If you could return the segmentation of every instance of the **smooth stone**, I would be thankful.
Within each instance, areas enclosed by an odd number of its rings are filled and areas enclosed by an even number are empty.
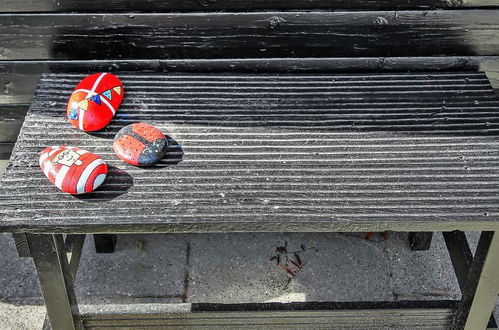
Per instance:
[[[100,186],[105,180],[107,173],[107,166],[103,159],[99,156],[80,148],[68,146],[53,146],[45,149],[40,153],[39,162],[41,168],[44,173],[55,186],[64,192],[72,194],[79,194],[91,192]]]
[[[135,123],[124,127],[117,133],[114,139],[113,148],[118,157],[127,163],[137,166],[149,166],[158,162],[165,154],[168,143],[166,138],[160,130],[151,125],[144,123]]]
[[[71,95],[67,105],[67,116],[70,123],[81,130],[86,131],[96,131],[105,127],[113,118],[124,97],[124,89],[120,80],[114,75],[110,73],[98,73],[85,77],[75,88]]]

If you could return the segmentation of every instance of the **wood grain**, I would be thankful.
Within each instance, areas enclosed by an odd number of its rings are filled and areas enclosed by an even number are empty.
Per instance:
[[[259,0],[189,0],[179,1],[173,0],[149,1],[145,2],[141,1],[108,0],[103,7],[102,1],[92,0],[81,1],[71,0],[61,0],[57,1],[49,0],[4,0],[0,8],[0,12],[103,12],[158,12],[181,11],[209,11],[232,10],[279,10],[321,9],[325,10],[348,9],[378,10],[383,9],[392,9],[396,10],[413,9],[446,8],[477,7],[488,7],[499,6],[499,2],[495,0],[452,0],[448,1],[440,0],[328,0],[275,0],[271,1]]]
[[[303,57],[372,57],[478,55],[499,55],[499,10],[433,10],[429,11],[410,11],[282,12],[219,13],[123,14],[0,14],[0,60],[29,60],[56,59],[79,60],[167,59]]]
[[[499,91],[499,56],[447,56],[443,57],[370,57],[350,58],[273,58],[251,59],[190,59],[168,60],[96,60],[88,61],[82,60],[0,61],[0,86],[4,85],[0,92],[0,104],[22,104],[29,105],[41,73],[46,72],[62,73],[67,72],[91,73],[98,72],[151,72],[206,73],[307,73],[370,72],[425,71],[447,71],[480,70],[485,71],[495,89]]]
[[[44,75],[22,130],[2,184],[0,231],[74,232],[239,231],[351,230],[356,231],[402,230],[435,231],[457,228],[497,230],[497,194],[499,190],[499,117],[496,112],[499,102],[484,74],[469,72],[439,73],[330,74],[121,74],[127,95],[114,120],[103,131],[89,135],[68,125],[64,113],[67,96],[82,76],[77,74],[56,74]],[[37,157],[43,147],[58,144],[73,144],[101,155],[111,167],[108,179],[98,191],[81,197],[63,194],[50,184],[37,165]],[[114,156],[111,146],[113,136],[122,126],[137,121],[148,121],[169,135],[171,144],[166,158],[153,168],[141,169],[126,165]]]

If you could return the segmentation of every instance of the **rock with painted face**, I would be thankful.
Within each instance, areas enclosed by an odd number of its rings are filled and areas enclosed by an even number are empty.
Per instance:
[[[44,149],[41,153],[39,159],[39,163],[41,168],[44,173],[55,186],[64,192],[72,194],[79,194],[91,192],[102,184],[106,177],[107,173],[107,166],[102,158],[81,148],[66,146],[55,146]]]
[[[108,124],[114,116],[123,99],[124,93],[124,89],[120,80],[114,75],[110,73],[96,73],[81,80],[72,93],[67,105],[67,116],[70,123],[74,126],[84,131],[93,131],[100,130]]]
[[[165,154],[168,143],[167,140],[161,131],[153,126],[145,123],[135,123],[124,127],[117,133],[114,139],[113,148],[117,156],[124,161],[135,166],[150,166],[159,161]]]

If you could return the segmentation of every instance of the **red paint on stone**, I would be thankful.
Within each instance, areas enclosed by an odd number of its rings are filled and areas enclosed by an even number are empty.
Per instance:
[[[117,156],[124,161],[135,166],[149,166],[159,161],[165,155],[167,144],[167,140],[161,131],[151,125],[143,123],[136,123],[122,128],[116,135],[113,144],[113,148]]]
[[[72,194],[79,194],[91,192],[101,185],[107,174],[107,165],[100,157],[81,148],[65,146],[55,146],[44,149],[41,153],[39,159],[39,165],[44,173],[54,185],[64,192]]]
[[[124,93],[124,89],[120,80],[114,75],[110,73],[96,73],[85,78],[78,84],[71,95],[67,105],[67,116],[70,123],[74,126],[84,131],[93,131],[100,130],[108,124],[114,116],[123,99]]]

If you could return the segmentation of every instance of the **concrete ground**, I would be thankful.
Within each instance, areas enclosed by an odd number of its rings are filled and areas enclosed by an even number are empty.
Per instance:
[[[349,233],[230,233],[232,234],[118,235],[117,252],[110,254],[95,254],[91,235],[87,238],[76,285],[79,302],[137,303],[160,302],[217,302],[224,303],[247,302],[334,301],[361,301],[423,299],[456,299],[461,296],[441,234],[435,234],[430,251],[410,252],[406,233],[391,233],[387,240],[379,233],[371,241],[365,240],[363,234]],[[0,330],[28,330],[41,328],[45,313],[32,260],[17,257],[13,241],[9,234],[0,234]],[[288,283],[288,272],[277,264],[277,254],[282,264],[287,258],[302,265],[302,270]],[[284,245],[287,251],[299,251],[299,260],[292,254],[279,253]],[[473,247],[477,241],[478,233],[468,233]],[[293,271],[297,268],[289,261]],[[496,306],[496,318],[499,313]]]

